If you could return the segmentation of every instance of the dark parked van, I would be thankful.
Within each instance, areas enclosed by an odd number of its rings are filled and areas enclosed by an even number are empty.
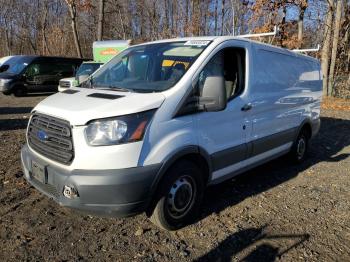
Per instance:
[[[56,57],[32,56],[18,56],[14,63],[10,65],[6,72],[0,73],[0,91],[6,95],[13,94],[17,96],[25,95],[28,91],[29,92],[57,91],[57,87],[60,79],[67,77],[73,76],[76,70],[85,59]]]

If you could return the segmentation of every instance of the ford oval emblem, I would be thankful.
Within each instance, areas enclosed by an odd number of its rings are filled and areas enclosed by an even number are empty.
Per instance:
[[[37,137],[40,139],[38,140],[45,141],[48,139],[48,136],[46,132],[42,130],[39,130],[37,133]]]

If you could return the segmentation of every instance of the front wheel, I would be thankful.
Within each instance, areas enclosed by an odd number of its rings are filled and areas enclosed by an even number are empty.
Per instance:
[[[177,230],[191,223],[196,216],[198,212],[203,195],[204,189],[204,185],[200,170],[195,164],[187,160],[183,160],[175,164],[165,175],[163,180],[159,185],[154,208],[152,213],[150,219],[154,224],[166,230]]]

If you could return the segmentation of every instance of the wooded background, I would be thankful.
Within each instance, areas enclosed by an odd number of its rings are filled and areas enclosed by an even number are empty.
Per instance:
[[[35,54],[92,58],[92,43],[97,40],[122,39],[132,39],[134,43],[166,38],[189,36],[214,35],[236,35],[249,33],[273,31],[275,24],[279,29],[278,36],[258,39],[278,46],[289,48],[315,48],[319,43],[322,49],[318,52],[308,54],[321,59],[324,79],[324,95],[350,98],[350,0],[196,0],[78,0],[0,0],[0,56],[19,54]]]

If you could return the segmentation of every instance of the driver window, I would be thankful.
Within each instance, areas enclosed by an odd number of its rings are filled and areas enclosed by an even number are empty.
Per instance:
[[[40,65],[36,63],[37,64],[31,64],[26,71],[26,75],[29,77],[31,77],[36,76],[40,74]]]
[[[212,57],[211,59],[201,72],[199,75],[198,83],[197,85],[199,94],[201,94],[205,81],[208,76],[223,76],[225,79],[225,83],[227,99],[230,100],[239,95],[243,92],[245,83],[245,50],[242,48],[225,48]]]

